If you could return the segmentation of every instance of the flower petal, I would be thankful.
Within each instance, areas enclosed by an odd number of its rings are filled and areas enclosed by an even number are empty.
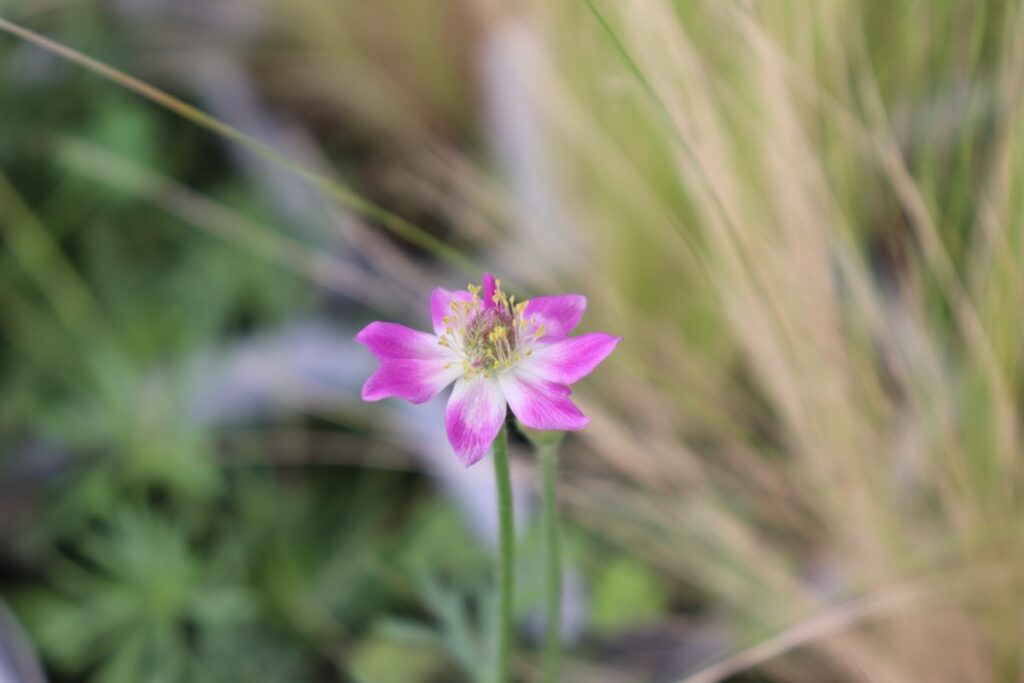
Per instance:
[[[435,333],[439,336],[443,335],[445,331],[444,317],[451,315],[453,312],[451,309],[451,302],[456,301],[468,301],[472,300],[472,296],[468,291],[462,290],[451,291],[441,288],[436,288],[432,291],[430,302],[432,322]]]
[[[428,333],[415,330],[399,324],[378,321],[368,325],[356,335],[355,340],[364,345],[380,360],[399,359],[424,359],[451,358],[455,355],[447,348],[440,346],[438,337]]]
[[[375,373],[367,380],[362,389],[362,399],[368,401],[376,401],[390,397],[399,397],[417,405],[428,401],[465,372],[460,362],[453,363],[443,357],[433,359],[384,359]]]
[[[542,325],[544,326],[544,338],[553,340],[565,338],[579,322],[583,315],[587,304],[586,298],[578,294],[559,295],[529,299],[522,314],[529,323],[526,330],[531,334]]]
[[[566,387],[540,378],[520,368],[518,371],[510,372],[499,375],[500,386],[513,412],[520,421],[528,427],[543,430],[579,430],[585,427],[590,421],[569,398],[571,391]]]
[[[522,368],[545,380],[559,384],[568,385],[574,383],[587,375],[613,351],[621,338],[601,333],[592,333],[545,343],[545,337],[534,345],[529,356],[520,361]]]
[[[491,377],[477,376],[471,379],[465,377],[456,382],[446,410],[446,427],[449,440],[461,462],[467,467],[479,461],[489,450],[506,416],[506,402],[498,383]]]
[[[375,401],[390,397],[399,397],[416,404],[425,402],[437,394],[464,372],[461,362],[452,351],[439,345],[437,337],[429,333],[417,331],[399,324],[383,322],[373,322],[357,334],[356,341],[364,345],[381,361],[381,365],[362,387],[362,399],[369,401]]]
[[[484,274],[482,279],[483,289],[482,301],[485,308],[493,308],[497,305],[494,300],[494,296],[497,290],[497,283],[496,278],[490,273],[488,272]]]

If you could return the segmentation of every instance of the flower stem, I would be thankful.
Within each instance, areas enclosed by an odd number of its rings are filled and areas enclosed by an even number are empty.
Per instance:
[[[546,558],[545,597],[546,605],[545,642],[543,664],[543,683],[557,683],[559,675],[562,593],[562,573],[558,508],[556,487],[557,481],[557,443],[549,443],[538,446],[541,467],[542,487],[542,512]]]
[[[512,656],[514,632],[514,589],[515,545],[512,495],[507,447],[506,427],[503,425],[493,443],[493,455],[496,479],[499,525],[499,569],[498,573],[499,593],[499,633],[496,678],[497,683],[507,683],[510,679],[510,669]]]

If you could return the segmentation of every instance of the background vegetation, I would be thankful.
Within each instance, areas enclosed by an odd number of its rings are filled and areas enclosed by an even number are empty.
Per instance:
[[[1024,676],[1021,424],[1024,225],[1024,11],[1013,0],[763,2],[290,0],[8,0],[1,2],[0,99],[0,641],[0,679],[36,683],[35,652],[51,681],[359,681],[365,683],[482,680],[492,651],[492,486],[485,466],[461,471],[444,441],[440,406],[361,405],[357,390],[374,363],[350,338],[366,321],[384,318],[424,327],[430,287],[456,288],[492,269],[520,296],[579,290],[591,301],[584,326],[624,335],[617,353],[576,393],[593,425],[564,444],[561,478],[569,559],[566,681],[1015,681]],[[531,514],[536,462],[521,440],[512,445],[523,533],[520,678],[536,679],[540,563]],[[142,80],[134,82],[58,52],[64,45]],[[18,25],[52,38],[48,47],[16,33]]]

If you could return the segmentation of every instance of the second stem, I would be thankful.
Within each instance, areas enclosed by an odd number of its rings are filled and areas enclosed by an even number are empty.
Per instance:
[[[542,487],[542,512],[546,560],[545,589],[546,614],[543,668],[543,682],[548,683],[557,683],[559,675],[562,593],[562,574],[558,506],[556,485],[557,481],[557,454],[558,446],[555,442],[538,446],[541,467]]]

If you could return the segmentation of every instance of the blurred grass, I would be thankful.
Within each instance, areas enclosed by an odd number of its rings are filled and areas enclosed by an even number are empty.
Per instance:
[[[314,314],[353,328],[376,313],[396,314],[446,254],[466,254],[507,276],[525,296],[565,288],[588,294],[587,327],[625,335],[617,355],[578,391],[593,425],[568,445],[563,471],[576,559],[593,587],[587,631],[566,674],[571,680],[676,680],[710,681],[756,669],[750,680],[1009,681],[1021,678],[1020,491],[1022,133],[1023,15],[1020,2],[673,2],[443,3],[443,9],[306,0],[266,4],[253,20],[259,38],[223,47],[269,105],[309,131],[346,184],[285,162],[365,220],[327,226],[347,238],[344,249],[296,233],[213,133],[249,140],[166,96],[197,97],[175,68],[214,22],[216,9],[148,18],[82,4],[11,5],[4,15],[142,78],[146,94],[191,123],[10,38],[0,42],[6,125],[0,133],[0,290],[2,391],[0,485],[17,496],[0,555],[0,586],[29,626],[57,680],[449,680],[484,676],[488,635],[487,554],[419,476],[344,466],[275,466],[274,430],[342,434],[353,450],[377,449],[359,416],[289,414],[259,421],[246,466],[225,466],[224,441],[233,430],[192,424],[174,370],[212,348]],[[532,653],[525,654],[520,674],[532,678]],[[698,625],[678,633],[682,616]]]

